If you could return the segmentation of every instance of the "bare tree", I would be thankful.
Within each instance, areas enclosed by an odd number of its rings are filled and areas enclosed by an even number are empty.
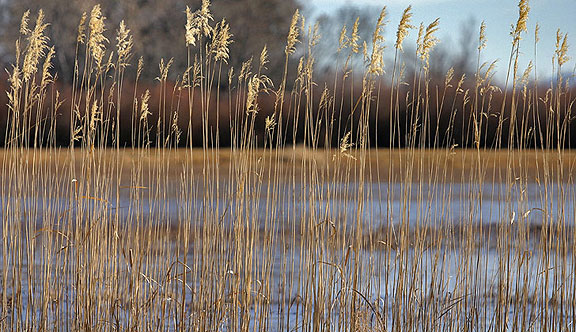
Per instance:
[[[319,60],[318,64],[321,71],[327,72],[331,70],[336,59],[343,60],[348,56],[349,52],[337,54],[342,30],[345,26],[349,36],[352,32],[355,25],[357,25],[358,43],[361,47],[365,40],[370,46],[375,24],[381,9],[373,6],[361,6],[349,4],[340,7],[334,13],[328,14],[322,14],[318,19],[322,38],[319,43],[317,51]],[[362,64],[362,54],[360,49],[360,53],[353,54],[353,63],[357,65]]]
[[[57,51],[55,67],[63,81],[72,79],[78,24],[83,12],[89,12],[95,4],[100,3],[105,14],[108,39],[114,44],[115,33],[123,19],[134,36],[134,55],[143,57],[146,64],[143,75],[152,78],[158,75],[156,64],[163,58],[174,58],[172,72],[182,73],[187,65],[186,49],[184,39],[185,9],[188,4],[194,10],[201,5],[199,0],[194,4],[181,0],[166,0],[162,1],[144,0],[89,0],[81,1],[59,0],[44,1],[38,0],[0,0],[0,31],[4,32],[0,37],[0,61],[5,65],[14,61],[14,42],[19,36],[20,19],[25,11],[29,9],[33,12],[43,9],[48,23],[50,21],[49,36]],[[230,25],[234,38],[234,42],[231,47],[230,65],[236,67],[252,56],[258,56],[264,45],[268,45],[271,75],[280,73],[280,65],[284,60],[284,45],[292,14],[297,7],[295,0],[222,0],[213,2],[212,9],[216,21],[226,18]]]

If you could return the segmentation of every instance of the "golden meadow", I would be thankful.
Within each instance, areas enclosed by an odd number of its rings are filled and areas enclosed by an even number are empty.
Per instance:
[[[512,26],[507,78],[503,88],[493,83],[494,63],[479,63],[486,44],[484,23],[478,29],[476,75],[466,78],[448,70],[442,82],[431,81],[429,59],[437,41],[438,20],[415,27],[410,6],[403,12],[392,47],[385,48],[386,8],[381,13],[370,41],[359,40],[358,25],[343,28],[337,50],[347,60],[337,64],[335,79],[324,84],[315,81],[315,47],[320,37],[297,11],[286,34],[284,77],[278,82],[267,77],[267,48],[239,68],[227,67],[234,27],[213,20],[208,0],[196,11],[187,9],[182,47],[188,49],[188,69],[170,81],[171,60],[160,61],[153,109],[150,90],[140,91],[142,69],[148,65],[132,53],[133,40],[126,24],[107,29],[100,5],[79,19],[73,89],[67,98],[61,97],[51,62],[56,53],[45,33],[47,25],[42,11],[24,14],[16,47],[16,61],[9,71],[8,120],[1,160],[0,329],[6,331],[400,331],[572,331],[576,314],[574,173],[576,155],[568,149],[574,97],[563,72],[569,59],[566,34],[557,31],[554,80],[542,91],[532,64],[525,70],[517,68],[524,34],[534,33],[536,49],[539,32],[525,29],[530,9],[527,1],[520,1],[518,19]],[[440,111],[453,119],[465,109],[471,142],[465,150],[452,143],[458,126],[452,120],[440,140]],[[401,55],[406,36],[417,33],[417,72],[407,80]],[[193,114],[200,117],[201,142],[193,142],[193,124],[182,125],[180,118],[193,119]],[[391,148],[376,148],[370,141],[370,131],[388,137]],[[386,108],[387,130],[379,129],[373,113]],[[130,148],[121,144],[122,125],[131,127]],[[71,142],[64,147],[58,144],[63,120]],[[384,71],[384,51],[394,54],[394,63]],[[62,105],[70,105],[69,120],[59,117]],[[221,147],[220,135],[230,136],[230,146]],[[236,93],[220,93],[221,81]],[[263,97],[271,100],[264,115]],[[351,60],[358,54],[364,60],[359,64]],[[389,93],[380,93],[385,80]],[[119,108],[127,98],[131,107]]]

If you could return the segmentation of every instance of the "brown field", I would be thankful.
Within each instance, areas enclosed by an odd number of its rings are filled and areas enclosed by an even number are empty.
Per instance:
[[[369,149],[366,153],[367,169],[365,181],[382,181],[390,177],[390,172],[399,174],[409,160],[427,169],[434,169],[442,173],[450,174],[449,182],[465,182],[469,180],[479,157],[487,181],[491,183],[505,181],[505,175],[509,167],[514,177],[525,176],[525,181],[537,182],[544,178],[545,167],[551,168],[549,175],[557,179],[556,172],[562,173],[562,181],[570,181],[576,168],[576,151],[563,150],[559,153],[553,150],[519,150],[515,151],[499,150],[477,150],[457,149]],[[96,152],[101,162],[114,166],[118,164],[124,177],[130,174],[138,164],[148,169],[164,160],[169,160],[167,172],[170,177],[175,178],[187,167],[196,175],[201,174],[204,163],[211,164],[217,161],[222,172],[228,174],[233,156],[239,152],[224,148],[206,152],[202,148],[153,150],[144,153],[136,149],[126,148],[119,151],[104,149]],[[334,157],[340,152],[336,149],[311,149],[301,146],[295,146],[272,151],[259,149],[250,152],[253,158],[260,160],[264,168],[280,168],[284,170],[279,174],[290,177],[294,174],[298,180],[307,164],[314,163],[316,168],[328,170],[341,167],[351,161]],[[72,165],[76,168],[80,167],[83,161],[80,157],[91,154],[83,150],[62,148],[57,150],[25,150],[23,155],[19,155],[30,168],[32,164],[45,165],[51,170],[63,169]],[[0,150],[0,162],[9,162],[10,151]],[[420,174],[416,172],[412,175],[412,181],[419,181]],[[359,152],[353,152],[349,154],[357,159]]]

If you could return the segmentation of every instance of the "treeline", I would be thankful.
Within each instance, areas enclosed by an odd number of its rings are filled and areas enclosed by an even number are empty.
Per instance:
[[[376,37],[372,42],[366,28],[375,24],[361,24],[359,19],[346,18],[348,10],[340,13],[348,22],[336,40],[324,46],[320,43],[322,31],[334,40],[334,19],[321,19],[333,34],[302,18],[296,21],[299,37],[295,50],[287,52],[286,38],[295,23],[292,15],[297,5],[290,1],[220,1],[212,5],[210,15],[216,24],[230,26],[229,54],[212,69],[218,71],[209,84],[190,89],[191,65],[204,61],[185,44],[185,13],[193,11],[182,2],[171,0],[170,4],[159,5],[154,2],[130,0],[105,4],[107,42],[112,46],[121,21],[130,28],[132,48],[120,87],[114,85],[118,78],[107,76],[102,79],[111,81],[110,90],[98,91],[101,100],[115,100],[102,110],[101,119],[118,119],[119,133],[100,138],[110,145],[115,138],[122,147],[136,146],[142,99],[146,94],[149,117],[147,133],[151,145],[162,145],[171,127],[177,128],[179,140],[170,144],[181,146],[230,146],[235,125],[248,117],[246,102],[250,74],[256,71],[263,84],[257,93],[258,113],[252,126],[257,140],[262,145],[266,136],[267,122],[272,118],[284,132],[276,138],[289,143],[337,148],[346,134],[353,137],[361,121],[368,121],[368,145],[372,147],[505,147],[510,144],[527,147],[576,147],[573,116],[575,90],[568,85],[571,78],[559,71],[551,82],[537,83],[529,67],[523,74],[515,73],[515,81],[505,86],[493,82],[494,67],[488,63],[473,69],[475,50],[481,48],[473,42],[473,29],[467,27],[459,53],[451,56],[439,48],[419,59],[420,45],[416,45],[416,51],[404,52],[397,47],[393,63],[386,63],[387,73],[377,71],[366,87],[366,73],[372,71],[375,57],[384,64],[383,55],[374,51],[380,42]],[[14,40],[25,43],[19,18],[25,9],[42,7],[46,10],[47,36],[55,48],[51,72],[55,79],[40,109],[30,116],[30,123],[43,126],[52,122],[54,130],[39,132],[59,146],[74,144],[71,122],[74,110],[89,109],[81,97],[74,105],[74,67],[83,62],[85,54],[77,45],[78,19],[86,20],[91,6],[89,2],[66,4],[59,0],[48,3],[27,0],[5,2],[0,5],[4,13],[2,24],[7,32],[0,42],[4,51],[1,60],[7,64],[16,53]],[[0,132],[7,133],[11,109],[7,93],[0,94]],[[0,82],[0,90],[9,91],[11,82],[5,73]],[[192,45],[195,51],[215,41],[207,39],[205,44]],[[7,135],[1,135],[0,144],[5,147]],[[285,111],[277,113],[279,103],[285,104]],[[21,135],[38,135],[38,131],[30,130]],[[418,39],[425,38],[422,24]],[[167,78],[157,80],[164,69]],[[315,138],[308,135],[314,125]],[[205,128],[215,128],[206,136]],[[446,70],[446,62],[454,65]]]
[[[495,148],[508,146],[511,108],[511,93],[507,93],[504,114],[500,115],[505,93],[495,87],[489,98],[489,104],[482,105],[477,114],[473,114],[472,83],[467,81],[460,82],[455,79],[446,87],[443,82],[435,85],[428,101],[431,107],[427,111],[420,109],[416,114],[411,111],[410,102],[399,105],[398,118],[391,117],[389,104],[391,88],[386,82],[382,82],[375,94],[380,101],[375,100],[370,114],[369,143],[371,147],[408,147],[414,121],[428,116],[431,126],[426,136],[422,137],[422,130],[416,130],[415,140],[425,147],[441,146],[460,147],[480,147]],[[523,146],[528,148],[545,147],[555,148],[557,140],[549,138],[563,136],[564,148],[576,147],[576,123],[573,119],[576,110],[573,101],[576,92],[576,88],[568,89],[556,112],[549,103],[551,99],[550,86],[542,85],[520,92],[515,129],[516,142],[523,142]],[[159,85],[139,84],[135,94],[139,99],[148,89],[149,93],[150,123],[172,123],[173,113],[178,112],[178,125],[183,135],[179,145],[183,147],[192,142],[194,146],[203,146],[202,125],[201,104],[200,91],[196,91],[195,101],[189,113],[189,96],[172,83],[162,89]],[[337,147],[341,138],[359,123],[358,103],[362,89],[358,83],[355,87],[347,86],[335,95],[322,96],[323,87],[317,86],[313,95],[314,113],[322,131],[322,135],[330,135],[329,139],[320,141],[318,145]],[[229,146],[231,142],[231,125],[244,116],[244,112],[235,112],[240,95],[232,88],[220,91],[220,100],[217,104],[217,94],[212,92],[208,123],[215,127],[218,122],[218,141],[220,146]],[[51,100],[46,100],[42,123],[54,120],[57,125],[56,142],[59,146],[70,146],[70,134],[71,86],[61,83],[55,86],[63,103],[55,111]],[[285,103],[290,106],[280,121],[287,132],[283,138],[290,143],[303,144],[305,137],[305,104],[296,105],[298,99],[302,100],[304,91],[292,90],[293,98],[285,97]],[[120,134],[121,146],[132,147],[135,133],[133,124],[140,115],[134,108],[132,95],[135,87],[127,83],[120,108]],[[262,142],[265,136],[266,119],[274,113],[275,95],[264,94],[257,97],[260,109],[254,128],[258,141]],[[8,108],[6,94],[0,96],[1,105],[0,130],[6,132]],[[399,93],[400,100],[410,100],[412,92],[410,86],[404,86]],[[167,100],[168,112],[161,112],[163,91],[170,91]],[[156,144],[158,126],[151,126],[150,133],[152,144]],[[482,127],[474,128],[474,117],[483,117]],[[332,123],[333,129],[326,133],[327,124]],[[1,135],[0,144],[5,145],[5,136]],[[480,141],[476,141],[475,132],[480,133]],[[56,89],[50,93],[55,98]],[[496,140],[500,132],[501,141]],[[6,89],[6,85],[2,85],[2,90]]]

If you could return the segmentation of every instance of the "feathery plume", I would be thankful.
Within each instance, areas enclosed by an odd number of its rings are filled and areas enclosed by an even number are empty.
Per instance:
[[[288,36],[287,39],[287,44],[285,50],[286,55],[290,55],[294,53],[295,51],[295,44],[299,42],[298,38],[299,36],[298,22],[300,17],[298,8],[295,12],[292,18]]]
[[[186,46],[196,46],[196,41],[200,39],[202,36],[207,37],[212,35],[214,29],[210,26],[210,22],[213,18],[209,8],[210,4],[209,0],[203,0],[202,5],[200,9],[194,12],[193,13],[187,5],[186,10],[186,14],[187,18],[185,28],[185,34]]]
[[[558,65],[561,66],[563,65],[571,59],[567,55],[568,50],[567,37],[567,32],[566,34],[562,34],[559,28],[557,31],[556,45],[556,49],[555,52]]]
[[[196,44],[196,39],[200,32],[199,28],[196,26],[194,21],[195,13],[192,13],[192,12],[188,6],[186,6],[186,13],[187,19],[185,27],[185,32],[186,46],[190,45],[195,46]]]
[[[255,75],[248,81],[248,90],[246,107],[246,111],[248,114],[252,113],[255,115],[258,113],[259,109],[257,102],[257,97],[260,89],[261,81],[259,75]]]
[[[86,27],[85,25],[87,17],[87,13],[85,12],[84,11],[79,22],[78,29],[77,42],[82,44],[85,43],[86,39],[86,35],[85,33]]]
[[[426,27],[425,31],[422,36],[423,26],[421,24],[419,35],[418,53],[420,58],[425,64],[425,68],[427,69],[429,65],[429,58],[431,49],[438,43],[438,40],[434,34],[438,29],[439,21],[439,17],[431,23]]]
[[[229,57],[229,46],[232,42],[231,38],[232,36],[228,22],[227,24],[224,18],[217,26],[215,36],[212,42],[212,51],[215,55],[214,59],[216,61],[223,60],[226,64]]]
[[[494,74],[494,71],[496,67],[498,60],[494,60],[489,64],[485,61],[480,67],[478,72],[482,72],[487,65],[488,67],[483,76],[479,75],[478,81],[477,85],[481,85],[491,80]],[[482,87],[480,91],[482,95],[484,88],[483,89]]]
[[[44,56],[47,47],[48,37],[43,33],[48,25],[48,24],[44,22],[44,14],[42,10],[39,10],[35,26],[33,30],[29,32],[28,38],[28,47],[25,56],[22,70],[23,76],[23,80],[28,80],[37,72],[37,68],[41,57]]]
[[[178,113],[179,112],[175,111],[173,113],[171,126],[172,132],[174,135],[175,141],[178,142],[180,141],[181,133],[182,133],[179,127],[178,122]]]
[[[462,88],[462,87],[464,83],[466,78],[466,74],[462,74],[462,75],[459,81],[458,82],[456,90],[456,93],[461,93],[465,91]]]
[[[354,146],[354,143],[351,143],[350,140],[351,133],[350,131],[345,134],[345,136],[341,139],[339,147],[340,153],[347,157],[351,159],[356,160],[356,158],[347,152],[348,150]]]
[[[340,139],[340,144],[338,147],[339,151],[340,149],[340,154],[351,159],[356,160],[356,158],[352,155],[347,152],[348,150],[354,146],[354,143],[350,143],[350,132],[347,132],[345,136]],[[334,154],[333,159],[336,159],[336,154]]]
[[[481,26],[480,24],[479,43],[478,50],[480,51],[486,47],[486,37],[485,32],[486,26],[485,21],[482,21]]]
[[[167,80],[168,73],[171,66],[173,62],[173,58],[172,58],[166,63],[165,64],[164,58],[161,58],[159,65],[160,76],[156,77],[156,81],[157,80],[162,82]]]
[[[234,67],[230,67],[228,73],[228,86],[231,87],[232,85],[233,80],[234,76]]]
[[[10,84],[12,92],[13,91],[18,91],[21,87],[22,83],[21,76],[21,71],[19,66],[15,64],[11,73],[9,73],[8,81]]]
[[[268,54],[267,45],[264,45],[260,55],[260,69],[265,68],[266,68],[265,66],[268,62],[269,64],[269,58]]]
[[[330,95],[329,89],[328,88],[326,84],[325,85],[323,91],[320,98],[320,101],[318,105],[319,109],[328,109],[329,107],[329,105],[331,105],[333,101],[333,99]]]
[[[359,32],[358,34],[359,28],[359,17],[357,17],[353,26],[351,37],[349,42],[353,52],[355,54],[359,53],[359,46],[358,42],[360,39]]]
[[[533,68],[533,64],[532,61],[530,61],[522,76],[520,80],[522,85],[526,86],[527,85],[529,80],[530,74]]]
[[[348,26],[344,25],[341,30],[339,40],[339,46],[337,52],[339,52],[346,47],[347,43],[347,27]]]
[[[451,67],[448,71],[445,77],[445,87],[451,87],[451,84],[450,84],[453,79],[454,75],[454,67]]]
[[[421,22],[419,26],[417,40],[417,53],[421,52],[420,51],[421,46],[425,28],[423,22]]]
[[[383,27],[385,26],[386,8],[384,6],[377,21],[376,27],[373,34],[372,43],[373,43],[372,50],[371,60],[368,71],[373,74],[378,75],[382,75],[384,71],[384,67],[383,52],[384,48],[383,44],[384,42],[383,31]]]
[[[382,34],[383,32],[382,30],[386,23],[384,20],[387,14],[386,7],[383,7],[383,8],[380,13],[379,17],[377,21],[376,27],[373,33],[373,37],[372,41],[374,45],[378,44],[384,41],[384,38]]]
[[[90,131],[94,131],[96,128],[96,126],[97,122],[101,121],[101,116],[100,118],[101,113],[99,110],[98,104],[95,100],[91,109],[90,116],[90,120],[89,127]]]
[[[270,116],[267,116],[265,119],[265,130],[267,131],[271,131],[276,125],[275,117],[275,113]]]
[[[133,45],[133,38],[130,34],[130,30],[128,30],[123,19],[120,24],[116,39],[117,40],[117,44],[118,62],[121,68],[124,68],[129,65],[127,60],[130,58],[131,52]]]
[[[11,88],[7,92],[8,101],[7,105],[10,111],[15,113],[19,113],[18,100],[18,91],[22,88],[21,72],[19,66],[15,64],[12,71],[9,75],[8,81]]]
[[[238,77],[240,81],[243,81],[248,78],[251,74],[252,67],[252,63],[253,59],[251,58],[248,60],[243,62],[241,68],[239,77]]]
[[[185,34],[186,46],[190,45],[195,46],[196,42],[196,37],[199,33],[198,29],[193,25],[194,16],[189,6],[186,6],[186,12],[187,20],[185,26]]]
[[[27,10],[23,15],[21,21],[20,29],[20,33],[23,35],[28,35],[28,33],[30,33],[28,26],[30,11],[31,10]]]
[[[42,73],[42,78],[40,86],[43,88],[47,86],[49,83],[53,82],[53,77],[51,73],[50,74],[50,70],[52,67],[52,59],[54,58],[55,52],[55,48],[53,45],[49,50],[46,56],[46,58],[44,62]]]
[[[521,33],[527,30],[527,24],[528,16],[530,9],[528,2],[528,0],[520,0],[518,5],[519,11],[519,16],[515,27],[513,26],[510,34],[513,36],[515,46],[521,39]]]
[[[201,82],[202,78],[203,79],[201,67],[201,63],[198,58],[199,57],[195,56],[194,61],[192,68],[192,86],[200,86]]]
[[[213,21],[213,17],[211,13],[209,8],[210,6],[210,1],[208,0],[202,0],[202,3],[201,8],[199,14],[199,25],[201,29],[204,36],[206,37],[211,35],[213,31],[213,28],[209,25],[209,21]]]
[[[409,30],[415,28],[411,23],[412,15],[411,8],[412,8],[410,4],[404,11],[397,30],[395,48],[401,51],[403,50],[402,45],[403,41],[408,36]]]
[[[140,77],[143,69],[144,63],[143,58],[141,55],[139,59],[138,59],[136,79],[137,81]]]
[[[103,58],[105,53],[105,47],[104,43],[109,41],[104,35],[105,27],[104,22],[106,18],[102,14],[100,5],[95,5],[91,12],[89,23],[90,32],[88,40],[88,46],[91,53],[94,58],[96,63],[98,67],[101,67]]]
[[[141,121],[146,119],[151,113],[149,110],[149,105],[150,93],[148,89],[147,89],[143,95],[142,94],[141,98],[140,119]]]
[[[309,28],[308,34],[309,48],[313,48],[317,45],[320,40],[321,36],[319,32],[319,24],[317,21],[312,28]]]
[[[341,138],[340,147],[340,152],[343,153],[350,149],[355,144],[351,143],[350,142],[350,137],[351,133],[349,132],[348,131],[342,139]]]

